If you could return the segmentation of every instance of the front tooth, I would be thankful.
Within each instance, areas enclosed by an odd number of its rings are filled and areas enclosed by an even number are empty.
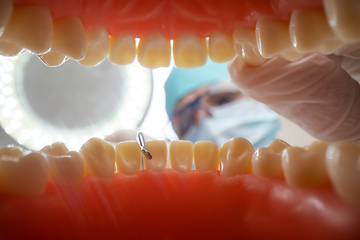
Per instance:
[[[234,28],[233,36],[235,43],[235,50],[237,54],[243,58],[244,62],[245,62],[249,65],[255,67],[260,65],[266,61],[266,60],[259,52],[256,40],[255,30],[251,29],[239,28],[235,29]]]
[[[107,55],[109,51],[109,36],[107,30],[104,28],[97,28],[93,30],[91,30],[86,32],[86,35],[87,45],[85,58],[83,60],[79,61],[82,65],[87,66],[94,66],[98,64],[103,60],[104,60]]]
[[[270,58],[278,54],[284,50],[293,46],[290,39],[289,30],[289,24],[285,22],[275,21],[273,20],[259,19],[256,24],[256,38],[259,51],[262,56],[266,58]]]
[[[220,62],[218,63],[226,62],[234,58],[235,56],[235,52],[233,40],[232,36],[227,35],[219,32],[214,32],[209,38],[209,55],[210,59],[214,62]]]
[[[179,172],[184,173],[188,173],[191,171],[193,162],[194,151],[193,147],[193,143],[189,141],[175,140],[177,141],[172,141],[170,142],[169,151],[170,164],[171,168]]]
[[[54,36],[52,45],[51,50],[62,54],[71,58],[75,60],[80,60],[84,58],[86,53],[86,48],[87,44],[85,31],[81,21],[79,17],[72,16],[74,17],[68,17],[64,19],[54,22]]]
[[[321,45],[318,49],[319,52],[326,55],[332,54],[336,51],[343,47],[345,45],[341,40],[337,39],[332,39],[327,41],[326,41],[323,43]]]
[[[50,12],[47,8],[43,7],[29,7],[25,8],[15,8],[13,12],[12,16],[8,24],[1,37],[2,40],[12,42],[37,54],[43,53],[48,51],[51,46],[52,39],[54,34],[52,20]]]
[[[221,146],[220,152],[221,172],[221,176],[225,177],[229,177],[244,173],[251,173],[252,171],[251,160],[253,155],[255,151],[251,143],[247,139],[239,137],[235,137]]]
[[[283,177],[283,173],[281,155],[282,151],[286,148],[291,146],[287,143],[279,139],[275,139],[270,143],[268,147],[262,147],[257,150],[254,154],[252,158],[252,168],[255,175],[266,177]]]
[[[334,31],[337,36],[343,41],[349,43],[356,42],[360,40],[360,33],[359,29],[360,21],[360,9],[358,0],[325,0],[324,3],[324,7],[329,24]]]
[[[297,147],[289,147],[285,149],[282,153],[282,165],[286,182],[291,187],[299,188],[318,187],[325,186],[329,184],[329,180],[327,176],[325,165],[325,160],[326,152],[328,145],[327,143],[319,141],[312,144],[306,149]]]
[[[329,146],[326,156],[326,165],[330,180],[336,191],[340,197],[347,201],[356,205],[360,206],[360,146],[356,143],[348,142],[350,143],[339,143]]]
[[[16,194],[29,196],[40,195],[44,193],[46,186],[49,174],[49,167],[48,163],[43,155],[39,153],[34,152],[23,156],[22,150],[11,147],[9,148],[5,148],[0,151],[0,190],[4,192]]]
[[[213,170],[218,170],[220,166],[220,155],[219,148],[216,143],[215,143],[211,141],[200,141],[195,143],[194,148],[194,157],[195,167],[197,171],[202,172]]]
[[[292,43],[298,52],[308,52],[316,49],[326,40],[334,38],[334,34],[328,24],[326,18],[325,14],[323,10],[305,9],[298,9],[293,11],[291,16],[289,30]]]
[[[140,39],[138,47],[138,56],[137,54],[138,62],[144,67],[150,68],[167,67],[170,65],[171,55],[171,51],[170,40],[165,39],[161,34],[154,34]]]
[[[138,143],[134,141],[124,141],[126,142],[121,142],[116,145],[115,150],[115,155],[117,170],[117,172],[122,173],[124,173],[130,175],[135,174],[140,171],[141,167],[142,153],[140,150]]]
[[[183,34],[173,41],[173,54],[175,65],[180,68],[191,68],[203,66],[207,60],[207,48],[206,39],[198,37],[192,34]]]
[[[22,47],[14,43],[6,41],[2,41],[0,37],[0,55],[5,56],[11,57],[12,56],[17,56],[21,51],[22,53]]]
[[[13,11],[12,0],[1,0],[0,3],[0,36],[1,36],[11,17],[12,11]]]
[[[135,38],[128,34],[124,34],[116,37],[110,37],[109,58],[110,61],[116,64],[122,65],[126,65],[131,63],[135,60],[136,54],[136,47]]]
[[[114,148],[110,143],[98,138],[91,138],[81,147],[79,152],[84,162],[85,166],[85,175],[88,175],[105,178],[109,178],[113,177],[115,169],[115,152]]]
[[[150,160],[143,158],[144,160],[144,165],[145,169],[150,169],[157,172],[160,172],[165,170],[167,162],[167,145],[165,141],[159,140],[148,140],[150,141],[146,141],[146,147],[148,151],[152,154],[152,159]]]
[[[50,51],[44,54],[38,55],[39,59],[46,65],[50,67],[54,67],[59,66],[66,62],[68,59],[67,57],[60,53],[56,52],[50,50]]]
[[[289,61],[295,61],[303,57],[304,55],[304,53],[300,53],[293,47],[288,49],[287,49],[283,51],[280,55],[280,56]]]

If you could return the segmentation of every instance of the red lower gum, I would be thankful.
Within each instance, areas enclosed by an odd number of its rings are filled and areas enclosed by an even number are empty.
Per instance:
[[[303,8],[322,8],[322,0],[223,0],[219,1],[209,0],[192,1],[182,0],[171,1],[165,0],[120,0],[116,1],[110,0],[63,0],[59,1],[49,0],[13,0],[15,6],[19,7],[32,5],[45,6],[50,10],[54,21],[70,16],[78,16],[82,19],[85,29],[92,29],[98,27],[104,27],[108,30],[109,34],[114,36],[126,33],[133,35],[135,37],[143,37],[155,32],[160,33],[168,39],[173,39],[183,32],[192,33],[202,37],[208,37],[213,31],[219,31],[228,34],[232,34],[232,30],[237,27],[254,28],[257,20],[261,18],[288,21],[291,13],[294,9]]]
[[[161,173],[144,170],[133,176],[115,174],[113,179],[103,179],[92,177],[86,177],[80,186],[73,188],[49,184],[45,194],[39,197],[32,198],[1,195],[0,200],[0,239],[147,239],[312,239],[360,239],[360,210],[343,203],[330,188],[301,190],[288,188],[283,179],[270,179],[249,175],[240,175],[229,178],[221,178],[218,171],[204,173],[192,172],[188,174],[179,174],[170,168]]]

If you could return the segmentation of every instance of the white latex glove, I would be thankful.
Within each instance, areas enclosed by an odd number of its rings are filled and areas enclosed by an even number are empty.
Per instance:
[[[310,134],[316,138],[332,142],[343,140],[360,140],[360,85],[348,73],[356,74],[360,68],[360,61],[355,59],[345,60],[341,57],[334,57],[334,61],[323,55],[314,53],[307,55],[303,58],[295,62],[289,62],[280,57],[276,57],[267,61],[259,67],[250,67],[238,57],[231,62],[228,68],[231,77],[234,83],[247,95],[265,104],[278,113],[297,124]],[[349,73],[342,68],[342,64],[344,68],[348,67]]]

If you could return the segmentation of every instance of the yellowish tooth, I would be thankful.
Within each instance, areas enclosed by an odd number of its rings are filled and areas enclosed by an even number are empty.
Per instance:
[[[207,60],[207,44],[205,38],[201,38],[192,34],[183,34],[173,41],[173,54],[175,65],[180,68],[191,68],[203,66]]]
[[[293,46],[290,39],[289,30],[289,24],[285,22],[263,19],[259,19],[256,24],[256,38],[259,52],[262,56],[266,58],[270,58],[278,54],[284,50]]]
[[[79,61],[82,65],[87,66],[94,66],[98,64],[105,59],[109,51],[109,36],[107,30],[104,28],[100,27],[86,32],[87,45],[85,58],[83,60]]]
[[[328,174],[334,188],[340,197],[349,202],[358,206],[360,206],[360,146],[356,143],[350,142],[348,143],[339,143],[329,146],[326,156],[326,165]]]
[[[133,62],[135,60],[136,54],[136,49],[135,38],[128,34],[124,34],[116,37],[110,37],[109,59],[112,62],[116,64],[123,65],[129,64]]]
[[[89,175],[99,177],[105,178],[109,178],[113,177],[115,170],[115,149],[110,143],[103,140],[99,138],[91,138],[81,147],[79,152],[84,162],[85,166],[85,176]]]
[[[1,36],[1,40],[2,40],[14,43],[35,53],[38,54],[46,52],[50,49],[53,37],[53,27],[51,15],[49,10],[45,7],[31,6],[33,7],[19,8],[14,8],[13,13],[9,22],[6,28]]]
[[[79,17],[71,16],[73,17],[68,17],[64,19],[54,22],[54,35],[53,42],[51,48],[52,51],[60,53],[71,58],[75,60],[81,60],[85,57],[87,44],[86,35],[81,19]]]
[[[260,65],[266,61],[266,60],[260,53],[257,45],[255,31],[254,29],[236,28],[235,30],[234,28],[233,36],[235,44],[235,50],[237,54],[243,58],[244,62],[245,62],[249,65],[255,67]]]
[[[295,61],[301,59],[304,55],[304,53],[300,53],[294,48],[290,48],[285,50],[281,53],[280,52],[280,56],[289,61]]]
[[[292,43],[298,52],[307,52],[312,51],[316,49],[325,41],[334,38],[335,36],[333,32],[327,22],[325,14],[323,10],[307,9],[297,9],[292,12],[290,22],[289,30]]]
[[[214,62],[220,62],[218,63],[226,62],[234,58],[235,56],[235,52],[233,38],[231,35],[227,35],[219,32],[214,32],[209,38],[209,55],[210,59]]]
[[[360,22],[360,9],[358,0],[325,0],[324,3],[324,7],[329,24],[339,38],[343,41],[349,43],[356,42],[360,40],[360,32],[359,28]]]
[[[285,148],[290,147],[290,145],[284,141],[279,139],[275,139],[266,147],[262,147],[258,149],[255,153],[252,158],[252,165],[253,173],[258,176],[269,177],[283,177],[282,160],[281,158],[282,152]]]
[[[44,153],[55,156],[61,156],[66,154],[70,151],[69,150],[63,142],[55,142],[51,145],[48,145],[44,147],[39,151]]]
[[[219,148],[216,143],[215,143],[211,141],[199,141],[194,144],[194,155],[195,169],[200,172],[203,172],[213,170],[218,170],[220,166],[220,153]]]
[[[1,41],[1,37],[0,40],[0,55],[5,56],[11,57],[12,56],[16,56],[20,53],[22,52],[22,47],[14,43],[6,41]]]
[[[0,191],[15,194],[29,196],[41,195],[45,190],[49,174],[49,167],[48,163],[46,159],[42,154],[35,152],[29,154],[22,150],[14,147],[8,147],[0,151]]]
[[[193,143],[189,141],[175,140],[177,141],[172,141],[170,142],[169,151],[170,164],[171,168],[179,172],[184,173],[188,173],[191,171],[193,162],[194,150]]]
[[[12,0],[1,0],[0,3],[0,36],[1,36],[9,21],[11,17],[13,9],[12,2]]]
[[[121,142],[116,145],[115,150],[115,155],[117,170],[117,172],[122,173],[124,173],[130,175],[135,174],[140,171],[141,167],[142,153],[140,150],[138,143],[134,141],[124,141],[126,142]]]
[[[229,177],[234,176],[245,173],[251,173],[252,171],[251,160],[253,155],[255,151],[251,143],[247,139],[239,137],[235,137],[221,146],[220,151],[220,155],[221,169],[220,174],[224,177]]]
[[[285,149],[282,153],[282,165],[286,182],[291,187],[299,188],[318,187],[329,185],[329,180],[326,171],[325,162],[325,158],[328,144],[324,142],[318,141],[310,145],[307,149],[296,147],[289,147]]]
[[[146,141],[146,147],[148,151],[152,154],[152,160],[147,160],[144,156],[144,165],[145,169],[150,169],[157,172],[160,172],[165,170],[167,162],[167,145],[165,141],[159,140],[148,140],[150,141]]]
[[[66,62],[68,59],[67,57],[60,53],[56,52],[50,50],[50,51],[44,54],[38,55],[39,59],[46,65],[50,67],[54,67],[59,66]]]
[[[333,39],[326,41],[323,43],[321,45],[318,49],[319,52],[326,55],[331,54],[332,54],[336,51],[341,48],[346,44],[341,41],[342,40],[336,39]]]
[[[138,47],[138,52],[137,56],[138,58],[138,62],[144,67],[150,68],[167,67],[170,65],[171,55],[171,51],[170,40],[165,39],[161,34],[154,34],[140,39]]]

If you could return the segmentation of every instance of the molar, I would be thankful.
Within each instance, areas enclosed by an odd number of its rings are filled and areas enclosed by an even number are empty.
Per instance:
[[[318,49],[318,50],[320,53],[325,55],[332,54],[336,51],[343,47],[345,44],[340,40],[335,38],[324,42],[325,43],[322,43]]]
[[[106,29],[100,27],[86,32],[86,38],[87,42],[86,53],[85,57],[83,60],[79,61],[81,65],[88,66],[94,66],[98,64],[105,59],[105,58],[108,54],[109,50],[109,37],[108,33]]]
[[[73,17],[68,17],[64,19],[54,22],[54,35],[53,42],[51,48],[52,51],[60,53],[71,58],[75,60],[82,60],[85,56],[87,43],[85,30],[79,17]]]
[[[38,55],[39,58],[46,66],[53,67],[59,66],[66,62],[69,58],[60,53],[56,52],[50,50],[50,51],[44,54]]]
[[[8,23],[10,20],[13,9],[12,2],[12,0],[1,0],[0,3],[0,36],[1,36]]]
[[[53,27],[52,20],[50,12],[47,8],[34,6],[34,7],[19,8],[15,8],[12,15],[10,20],[7,25],[1,37],[1,41],[7,41],[15,44],[23,48],[28,49],[36,54],[47,52],[50,48],[53,37]]]
[[[220,148],[221,176],[226,177],[237,176],[235,175],[246,173],[251,173],[252,171],[251,160],[253,155],[255,151],[251,143],[247,139],[239,137],[236,137],[227,142]]]
[[[23,48],[16,44],[12,42],[6,41],[1,41],[1,36],[0,38],[0,55],[10,57],[12,56],[16,56],[22,52]]]
[[[216,143],[215,143],[211,141],[199,141],[194,144],[194,155],[195,169],[200,172],[204,172],[212,170],[218,170],[220,166],[220,155],[219,148]]]
[[[219,32],[214,32],[209,38],[209,55],[210,59],[214,62],[218,62],[220,63],[229,61],[235,57],[235,53],[234,44],[232,36],[227,35]]]
[[[280,56],[289,61],[295,61],[303,57],[304,55],[304,53],[300,53],[293,47],[285,50],[281,53],[280,52]]]
[[[152,154],[152,159],[150,160],[143,158],[144,160],[144,165],[145,169],[150,169],[157,172],[160,172],[165,170],[167,162],[167,153],[168,155],[167,145],[165,141],[159,140],[148,140],[150,141],[146,141],[146,147],[148,151]]]
[[[171,55],[171,50],[170,41],[166,39],[160,34],[154,34],[140,39],[138,47],[138,52],[137,54],[138,62],[144,67],[150,68],[167,67],[170,65]]]
[[[284,141],[279,139],[275,139],[266,147],[259,148],[254,154],[252,158],[252,168],[255,175],[266,177],[284,177],[283,173],[281,156],[282,152],[285,148],[290,147],[290,145]]]
[[[85,175],[88,175],[105,178],[109,178],[113,177],[115,170],[115,152],[114,148],[110,143],[103,140],[99,138],[94,137],[85,142],[81,148],[79,152],[84,162],[85,166]]]
[[[360,206],[360,146],[356,143],[350,142],[348,143],[340,143],[334,144],[329,146],[326,156],[326,165],[328,174],[336,192],[337,192],[340,197],[349,202],[358,206]]]
[[[118,36],[114,37],[114,36],[110,37],[109,58],[110,61],[116,64],[120,65],[124,65],[132,63],[135,59],[136,55],[136,47],[135,38],[128,34]]]
[[[299,188],[318,187],[329,185],[329,181],[326,170],[325,163],[325,158],[328,145],[326,142],[319,141],[313,143],[306,149],[298,147],[289,147],[285,149],[282,153],[282,165],[286,182],[291,187]]]
[[[255,30],[251,29],[239,28],[235,29],[234,28],[233,36],[235,44],[235,50],[237,54],[243,58],[244,62],[245,62],[249,65],[255,67],[260,65],[266,61],[266,60],[260,53],[257,46]]]
[[[193,147],[193,143],[189,141],[177,140],[175,141],[171,141],[169,147],[169,152],[170,164],[171,168],[179,172],[184,173],[188,173],[191,171],[193,162],[194,151]]]
[[[206,39],[198,37],[192,34],[183,34],[173,41],[173,51],[174,61],[176,66],[182,68],[191,68],[203,66],[207,60],[207,48]]]
[[[32,196],[41,195],[45,190],[49,174],[49,167],[48,163],[43,155],[39,153],[35,152],[31,153],[22,149],[15,147],[8,147],[0,150],[0,191],[21,195]]]
[[[115,161],[116,159],[117,172],[122,173],[124,173],[130,175],[135,174],[140,171],[141,167],[142,157],[142,153],[140,150],[138,143],[134,141],[124,141],[126,142],[121,142],[116,145],[115,150]]]

